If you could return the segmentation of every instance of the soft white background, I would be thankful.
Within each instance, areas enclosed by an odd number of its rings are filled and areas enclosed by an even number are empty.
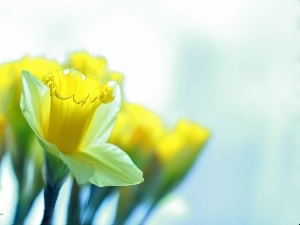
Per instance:
[[[140,103],[162,115],[169,124],[182,117],[189,118],[210,128],[213,135],[207,147],[189,175],[175,192],[167,198],[153,214],[147,223],[152,224],[197,224],[213,225],[218,224],[237,225],[300,224],[300,131],[299,120],[300,76],[299,72],[300,58],[300,2],[296,0],[243,0],[211,1],[197,0],[163,0],[157,1],[119,0],[86,0],[81,2],[71,1],[0,1],[0,63],[20,58],[26,54],[33,56],[37,55],[62,60],[69,53],[75,50],[85,50],[93,54],[105,56],[111,69],[123,72],[125,76],[125,91],[127,100]],[[0,217],[0,223],[10,223],[12,209],[16,199],[14,178],[8,173],[8,160],[2,165],[0,199],[0,210],[4,215]],[[41,197],[36,205],[36,212],[31,214],[27,224],[39,223],[43,206]],[[58,216],[57,224],[62,223],[63,216]],[[68,182],[64,187],[66,194],[70,184]],[[63,208],[65,203],[58,203]],[[107,205],[107,211],[112,206]],[[109,223],[109,219],[102,224]]]

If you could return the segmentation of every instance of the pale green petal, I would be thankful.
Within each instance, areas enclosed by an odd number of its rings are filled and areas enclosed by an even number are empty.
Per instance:
[[[23,87],[21,96],[20,105],[23,114],[33,131],[37,131],[41,130],[40,124],[41,103],[44,96],[48,89],[47,87],[34,76],[29,73],[30,72],[24,71],[22,73],[22,83]]]
[[[92,164],[90,161],[90,159],[80,158],[82,157],[81,154],[65,155],[62,153],[60,153],[60,157],[68,167],[75,177],[77,181],[78,184],[83,184],[88,182],[90,177],[92,177],[94,173],[95,169],[94,169]]]
[[[49,142],[44,139],[37,133],[36,134],[37,138],[39,142],[43,149],[47,151],[57,157],[60,158],[61,153],[55,144],[53,144]]]
[[[76,155],[64,155],[64,158],[62,158],[69,167],[73,173],[79,183],[83,183],[88,181],[98,186],[123,186],[137,184],[143,182],[143,173],[136,167],[127,154],[114,145],[108,144],[104,144],[96,147],[89,146],[88,148],[81,152],[76,153]],[[93,174],[90,174],[90,170],[91,166],[93,169]],[[85,175],[90,177],[84,178]]]
[[[41,129],[41,120],[40,122],[41,106],[42,100],[44,96],[48,91],[48,87],[46,86],[33,75],[26,71],[22,71],[22,85],[23,87],[21,96],[20,105],[22,112],[29,125],[36,135],[40,143],[44,149],[48,151],[54,155],[58,157],[59,156],[59,152],[56,146],[44,140],[39,132]]]
[[[96,111],[87,134],[84,140],[83,141],[83,146],[94,145],[92,146],[97,146],[106,142],[108,139],[115,124],[118,115],[119,109],[120,111],[121,99],[120,90],[118,85],[117,82],[109,82],[109,86],[114,88],[114,99],[111,103],[105,104],[101,104]]]

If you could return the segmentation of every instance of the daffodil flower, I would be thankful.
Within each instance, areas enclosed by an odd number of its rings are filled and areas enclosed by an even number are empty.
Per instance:
[[[82,52],[75,52],[71,54],[69,60],[68,67],[72,67],[81,72],[87,75],[90,74],[96,77],[100,80],[110,80],[117,81],[120,86],[122,84],[123,76],[121,73],[113,71],[110,70],[108,66],[107,61],[104,57],[99,57],[93,56],[84,51],[80,51]]]
[[[121,186],[141,183],[143,180],[142,172],[136,167],[127,154],[117,147],[106,142],[113,128],[120,106],[120,92],[116,82],[111,82],[101,85],[97,79],[91,76],[85,75],[73,70],[63,73],[62,71],[54,70],[47,75],[42,82],[29,72],[23,70],[22,79],[23,90],[22,92],[20,105],[24,116],[37,137],[44,150],[63,161],[71,171],[79,184],[89,182],[99,186]]]

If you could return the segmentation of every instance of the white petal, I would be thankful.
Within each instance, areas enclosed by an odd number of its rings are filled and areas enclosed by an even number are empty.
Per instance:
[[[92,177],[94,173],[95,170],[94,169],[90,162],[89,161],[91,160],[86,160],[85,158],[80,155],[82,154],[65,155],[62,153],[60,153],[60,157],[68,167],[75,177],[77,181],[78,184],[83,184],[88,182],[90,177]]]
[[[44,112],[41,111],[41,106],[44,96],[48,90],[48,87],[46,86],[33,75],[26,71],[22,71],[22,84],[23,88],[21,96],[20,105],[23,114],[28,123],[31,128],[35,133],[39,141],[43,148],[51,153],[56,156],[58,156],[58,150],[56,146],[44,140],[40,133],[42,129],[41,127],[40,114]]]
[[[89,175],[89,182],[101,187],[102,186],[121,186],[137,184],[143,182],[143,173],[135,165],[131,160],[128,155],[117,147],[108,143],[103,145],[90,147],[81,152],[76,153],[76,155],[64,156],[71,158],[68,160],[63,159],[69,167],[78,181],[83,181],[83,176]],[[90,170],[91,166],[94,169],[93,174],[90,176]]]
[[[40,122],[41,104],[43,98],[48,88],[34,76],[29,73],[30,72],[24,71],[22,73],[22,86],[23,86],[20,103],[20,106],[23,114],[30,126],[35,132],[41,130]]]
[[[114,99],[111,103],[105,104],[101,104],[96,111],[90,125],[91,126],[88,130],[88,132],[83,141],[83,146],[93,145],[97,146],[106,142],[108,139],[114,126],[120,109],[121,101],[120,90],[118,85],[117,82],[109,82],[109,86],[114,88]]]

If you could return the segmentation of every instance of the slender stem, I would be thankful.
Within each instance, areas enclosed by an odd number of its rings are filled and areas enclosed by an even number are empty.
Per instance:
[[[32,192],[26,199],[23,195],[23,197],[20,197],[22,195],[19,195],[18,203],[17,204],[16,210],[14,218],[14,220],[13,224],[23,224],[28,214],[31,209],[35,199],[36,199],[36,197],[39,192],[36,192],[39,190],[35,190],[35,191],[32,195]]]
[[[136,186],[125,186],[119,188],[119,197],[117,209],[115,217],[113,224],[118,225],[126,224],[125,223],[129,218],[140,203],[141,202],[143,197],[142,193],[138,187]]]
[[[23,224],[27,216],[30,211],[35,199],[42,189],[43,187],[43,180],[42,175],[40,172],[41,168],[36,165],[35,166],[35,170],[33,174],[34,179],[34,183],[32,182],[33,180],[29,179],[22,179],[23,183],[19,185],[18,192],[19,192],[18,196],[18,200],[14,218],[14,220],[13,224]],[[28,175],[28,170],[23,170],[24,172],[23,177],[27,177]]]
[[[61,186],[53,187],[47,184],[44,190],[44,202],[45,206],[43,218],[41,224],[46,225],[50,225],[52,222],[53,214],[55,206],[58,196]]]
[[[93,221],[97,211],[101,206],[105,198],[109,195],[114,191],[115,191],[116,187],[111,186],[103,187],[98,187],[95,185],[91,184],[90,189],[90,194],[86,207],[84,207],[84,213],[82,218],[83,224],[92,224],[92,220]]]
[[[44,190],[44,202],[45,206],[43,218],[41,224],[47,225],[52,223],[53,212],[55,207],[56,202],[61,188],[68,176],[69,172],[69,170],[65,164],[58,158],[54,156],[46,151],[44,151],[45,155],[45,160],[43,173],[45,178],[46,182]]]
[[[146,220],[148,219],[156,205],[157,205],[158,201],[156,201],[152,202],[152,203],[143,217],[140,223],[138,224],[142,225],[145,224]]]
[[[18,200],[15,214],[13,224],[21,224],[23,223],[25,218],[27,214],[24,212],[24,208],[22,206],[23,204],[21,198],[21,192],[19,188],[19,196]]]
[[[81,205],[80,200],[80,188],[75,179],[74,178],[73,182],[70,196],[69,205],[67,212],[67,224],[71,224],[75,225],[76,224],[80,224]]]

